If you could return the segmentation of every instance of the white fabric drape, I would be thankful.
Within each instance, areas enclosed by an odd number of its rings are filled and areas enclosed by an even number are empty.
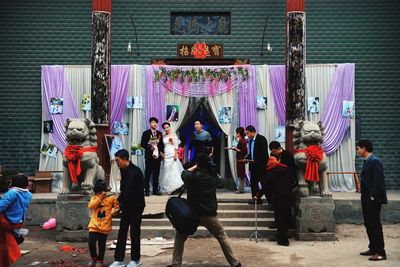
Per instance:
[[[327,98],[336,69],[336,65],[322,64],[324,65],[306,65],[306,93],[305,98],[307,103],[308,97],[319,97],[320,107],[320,111],[323,110],[324,105],[328,100]],[[350,135],[344,139],[337,151],[328,156],[328,171],[338,172],[342,171],[355,172],[355,120],[353,117],[350,124]],[[355,192],[355,186],[354,179],[352,174],[343,174],[339,175],[330,175],[329,188],[332,191],[336,191]],[[320,113],[310,113],[306,111],[306,120],[319,121],[320,119]],[[353,92],[353,100],[354,98],[354,90]]]
[[[232,116],[231,119],[231,123],[221,123],[219,120],[219,108],[224,107],[231,107],[231,116],[235,112],[233,109],[233,99],[232,92],[231,92],[211,97],[208,97],[208,102],[212,112],[218,124],[227,138],[227,144],[229,148],[232,144],[232,138],[228,138],[232,135]],[[225,157],[224,148],[225,140],[222,134],[221,140],[220,155],[221,169],[220,167],[222,177],[225,177]],[[232,174],[236,173],[235,165],[234,161],[236,160],[234,154],[232,150],[228,150],[228,157],[230,166],[229,166]]]

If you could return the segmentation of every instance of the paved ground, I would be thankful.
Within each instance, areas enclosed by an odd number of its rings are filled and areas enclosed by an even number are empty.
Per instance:
[[[266,240],[256,243],[247,239],[232,239],[233,246],[239,258],[245,267],[262,266],[364,266],[400,266],[400,224],[384,226],[384,231],[388,260],[376,263],[368,262],[367,257],[360,256],[359,252],[367,249],[367,239],[364,227],[360,225],[338,225],[336,230],[337,241],[325,242],[308,242],[291,240],[290,247],[277,246],[274,242]],[[21,245],[21,249],[27,249],[31,251],[21,258],[14,266],[30,266],[35,262],[41,262],[34,266],[85,266],[88,258],[88,252],[62,252],[59,248],[67,243],[59,243],[55,241],[55,231],[45,231],[37,227],[30,227],[31,231],[25,242]],[[184,256],[184,266],[193,266],[216,267],[228,266],[216,240],[211,238],[189,239],[186,244]],[[167,251],[154,257],[142,256],[143,266],[166,266],[171,260],[172,249],[167,249]],[[113,259],[113,251],[107,250],[106,254],[105,263],[109,264]],[[87,248],[86,243],[68,243],[76,248]]]

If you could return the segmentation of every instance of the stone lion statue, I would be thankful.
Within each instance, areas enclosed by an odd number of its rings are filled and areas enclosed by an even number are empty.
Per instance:
[[[97,144],[97,139],[95,125],[90,119],[67,119],[65,124],[66,134],[66,138],[68,145],[64,152],[64,156],[63,160],[64,166],[64,171],[63,188],[59,194],[67,194],[70,192],[77,192],[86,193],[92,189],[93,183],[96,179],[104,179],[104,170],[99,164],[99,159],[96,152]]]
[[[312,195],[319,195],[323,197],[331,197],[331,194],[328,189],[328,183],[326,171],[328,167],[328,162],[327,157],[322,148],[323,138],[323,127],[321,122],[305,121],[299,120],[295,123],[293,135],[294,151],[295,152],[294,157],[298,170],[299,192],[299,196],[306,197],[309,195],[310,189]]]

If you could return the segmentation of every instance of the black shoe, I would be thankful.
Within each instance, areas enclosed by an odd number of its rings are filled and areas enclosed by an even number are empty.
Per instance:
[[[361,252],[360,255],[365,256],[371,256],[375,255],[375,251],[374,253],[373,251],[369,249],[370,250],[364,251],[366,252]]]
[[[156,191],[152,193],[154,194],[153,195],[161,196],[160,195],[162,194],[158,191]]]
[[[147,197],[150,195],[149,191],[146,191],[145,193],[145,197],[146,195]]]
[[[242,267],[241,263],[240,262],[234,267]]]
[[[283,246],[289,246],[289,241],[278,241],[277,244]]]

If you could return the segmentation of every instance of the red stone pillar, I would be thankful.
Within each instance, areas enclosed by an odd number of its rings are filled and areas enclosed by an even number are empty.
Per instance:
[[[110,133],[110,127],[109,123],[110,113],[110,99],[111,53],[111,18],[112,0],[92,0],[92,83],[91,87],[92,119],[96,125],[97,135],[97,151],[100,161],[100,165],[104,168],[107,181],[110,173],[110,161],[104,135]]]
[[[305,37],[305,12],[304,4],[305,0],[286,0],[286,149],[293,152],[293,127],[296,120],[305,118],[305,50],[306,46]]]

